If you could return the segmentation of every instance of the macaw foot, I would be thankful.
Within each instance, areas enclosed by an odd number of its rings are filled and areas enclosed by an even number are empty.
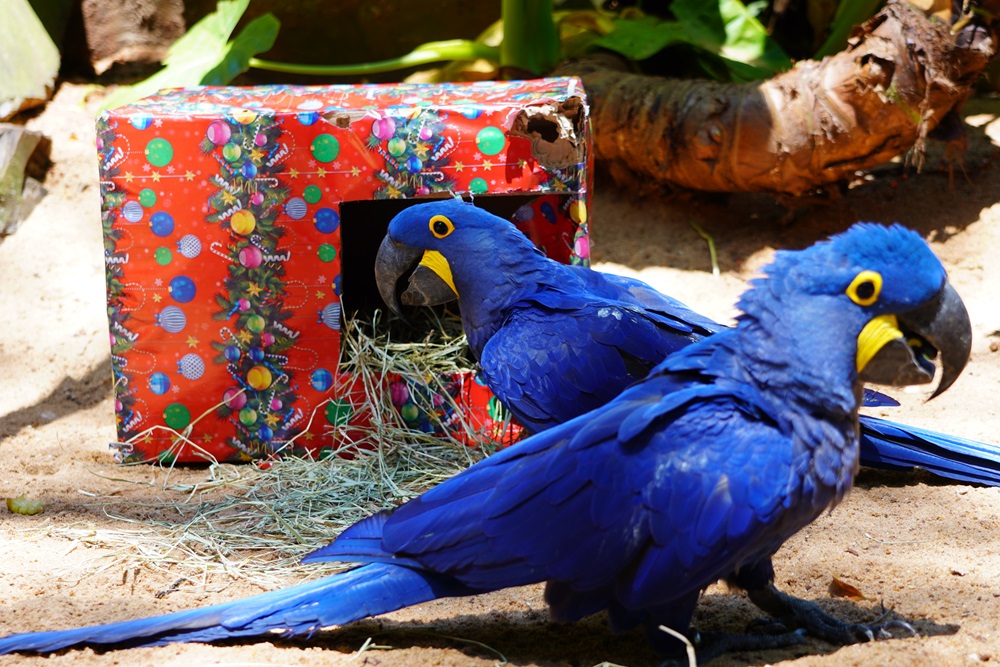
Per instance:
[[[750,600],[762,610],[786,623],[805,629],[810,635],[833,644],[845,645],[894,637],[888,630],[903,630],[913,637],[917,634],[914,628],[907,622],[900,620],[891,620],[887,622],[869,625],[845,622],[831,616],[814,603],[800,599],[780,591],[771,583],[763,587],[747,590]]]

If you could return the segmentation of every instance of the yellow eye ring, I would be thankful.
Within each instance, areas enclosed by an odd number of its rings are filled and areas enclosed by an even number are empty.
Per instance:
[[[429,219],[429,229],[435,237],[441,239],[451,234],[454,230],[454,225],[450,219],[443,215],[436,215]]]
[[[874,304],[880,296],[883,282],[882,276],[878,272],[867,270],[860,272],[853,280],[845,292],[852,301],[858,305],[863,306],[868,306]]]

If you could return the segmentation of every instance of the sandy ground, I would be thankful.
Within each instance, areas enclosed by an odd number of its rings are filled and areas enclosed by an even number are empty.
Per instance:
[[[131,516],[164,518],[164,510],[141,508],[138,503],[170,497],[163,490],[108,479],[159,482],[163,473],[146,466],[121,468],[113,464],[107,445],[114,437],[96,166],[93,148],[93,102],[85,103],[85,87],[65,84],[47,110],[28,124],[52,136],[54,166],[46,182],[49,194],[18,231],[0,245],[0,469],[0,498],[24,494],[45,502],[45,513],[33,517],[0,512],[0,634],[71,626],[170,611],[260,592],[257,586],[220,575],[157,598],[177,577],[152,570],[99,569],[105,550],[51,535],[51,527],[73,524],[111,530],[122,525],[104,514],[104,499],[135,504]],[[996,397],[1000,336],[1000,173],[992,162],[1000,146],[1000,102],[975,101],[970,107],[970,149],[965,158],[968,180],[958,171],[952,188],[937,156],[920,176],[895,164],[832,204],[790,212],[769,197],[639,198],[599,181],[593,209],[593,249],[599,268],[635,273],[709,315],[727,320],[746,279],[768,261],[775,247],[802,247],[857,220],[901,221],[923,232],[950,270],[951,279],[969,307],[974,327],[973,355],[964,375],[945,395],[926,405],[923,393],[899,394],[904,407],[878,412],[897,420],[992,442],[1000,440],[1000,408]],[[941,482],[925,474],[863,474],[846,502],[792,539],[775,557],[779,586],[849,619],[874,620],[883,605],[912,620],[920,636],[841,648],[815,641],[787,650],[729,655],[712,664],[879,665],[965,665],[1000,661],[1000,489]],[[0,657],[0,665],[187,665],[194,664],[383,665],[492,665],[504,658],[514,665],[655,665],[639,634],[610,636],[599,617],[571,627],[549,623],[537,586],[464,600],[440,601],[294,642],[263,640],[228,646],[186,645],[112,652],[69,651],[50,658]],[[745,599],[714,586],[704,597],[696,621],[703,630],[738,630],[755,615]],[[853,601],[829,596],[828,587],[833,575],[858,588],[868,599]],[[711,275],[708,248],[689,223],[696,222],[716,240],[721,276]],[[177,470],[173,481],[199,481],[205,470]],[[377,647],[355,655],[370,637]]]

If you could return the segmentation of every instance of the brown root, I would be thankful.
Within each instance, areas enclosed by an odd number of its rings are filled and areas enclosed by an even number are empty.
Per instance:
[[[903,0],[891,0],[884,9],[854,32],[846,50],[820,61],[800,61],[790,70],[763,82],[737,84],[660,78],[629,73],[625,62],[607,53],[564,66],[560,73],[581,75],[591,100],[595,158],[611,167],[613,174],[631,173],[640,183],[651,177],[660,183],[707,191],[758,191],[801,195],[884,162],[912,148],[919,157],[928,132],[951,110],[964,101],[996,50],[994,30],[970,24],[955,34],[946,22],[929,17]]]

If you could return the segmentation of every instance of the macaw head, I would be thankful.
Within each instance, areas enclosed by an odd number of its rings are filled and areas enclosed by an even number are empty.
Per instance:
[[[965,306],[948,281],[942,264],[919,235],[899,225],[885,226],[860,222],[845,232],[805,250],[778,252],[765,280],[756,283],[764,289],[764,295],[747,292],[745,305],[760,312],[760,305],[774,296],[791,309],[793,320],[815,340],[823,340],[823,329],[838,329],[841,323],[857,336],[856,366],[858,378],[863,382],[900,386],[932,382],[935,374],[935,359],[942,365],[941,379],[931,399],[946,390],[956,379],[967,362],[971,348],[971,325]]]
[[[458,284],[462,276],[474,275],[483,280],[487,279],[491,266],[495,266],[500,252],[508,253],[520,249],[535,255],[534,246],[506,220],[457,198],[413,205],[402,211],[391,220],[375,261],[375,274],[380,293],[387,306],[398,315],[402,315],[401,303],[412,306],[431,306],[449,302],[459,298]],[[404,277],[408,277],[408,285],[401,295],[397,297],[397,282]]]

